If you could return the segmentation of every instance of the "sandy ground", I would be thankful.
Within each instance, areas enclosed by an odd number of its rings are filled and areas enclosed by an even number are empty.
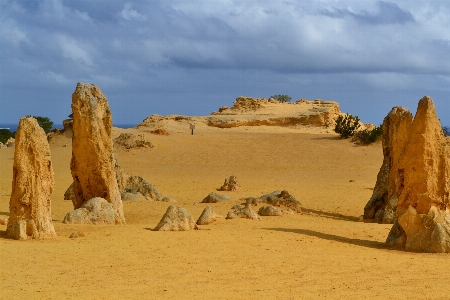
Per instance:
[[[170,203],[138,201],[123,202],[127,224],[122,226],[76,225],[61,224],[65,214],[73,208],[71,202],[62,200],[64,192],[71,182],[69,165],[71,154],[71,139],[61,136],[50,141],[56,183],[52,197],[52,212],[54,225],[59,237],[51,240],[14,241],[5,237],[6,226],[0,224],[1,274],[1,299],[449,299],[448,254],[411,253],[387,249],[383,245],[391,226],[357,221],[370,197],[382,159],[381,144],[357,146],[324,129],[267,127],[245,127],[222,129],[199,126],[192,137],[188,128],[174,126],[168,129],[170,136],[153,136],[145,129],[113,130],[116,137],[121,131],[142,134],[156,146],[152,149],[117,150],[118,161],[128,173],[142,176],[157,187],[162,194],[177,199],[176,205],[184,207],[197,219],[206,205],[200,202],[206,195],[222,185],[224,179],[231,175],[237,176],[243,188],[236,192],[218,192],[230,195],[232,199],[212,206],[217,213],[224,216],[244,197],[257,196],[285,188],[303,203],[305,213],[278,217],[262,217],[261,222],[244,219],[220,220],[197,231],[183,232],[152,232]],[[8,217],[12,177],[13,149],[0,149],[0,218]],[[86,233],[87,237],[70,239],[69,235],[77,230]]]

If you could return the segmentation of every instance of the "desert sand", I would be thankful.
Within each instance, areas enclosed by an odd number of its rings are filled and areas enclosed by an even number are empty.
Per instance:
[[[125,171],[141,176],[154,185],[163,195],[177,199],[176,203],[149,201],[123,201],[126,225],[70,225],[61,223],[65,214],[74,208],[71,202],[63,200],[65,191],[72,181],[69,164],[71,156],[71,139],[63,135],[55,136],[50,143],[56,186],[51,198],[53,223],[58,237],[53,239],[18,241],[6,238],[6,225],[0,225],[1,273],[1,299],[346,299],[449,299],[448,254],[413,253],[387,249],[384,242],[392,225],[360,222],[359,217],[372,192],[383,157],[380,142],[367,146],[359,146],[342,139],[329,128],[302,126],[247,126],[223,129],[208,126],[199,121],[193,136],[186,122],[168,121],[163,124],[169,135],[152,135],[148,127],[129,129],[114,128],[113,138],[124,132],[141,134],[156,147],[150,148],[116,149],[119,163]],[[186,208],[196,220],[207,205],[211,205],[216,213],[225,217],[233,205],[242,203],[241,198],[258,196],[282,189],[288,190],[304,205],[303,213],[276,217],[261,217],[261,221],[242,219],[219,219],[210,225],[200,226],[201,230],[181,232],[152,232],[170,204]],[[14,148],[0,149],[0,218],[8,218]],[[242,187],[239,191],[221,192],[216,191],[230,175],[237,176]],[[199,203],[211,192],[230,195],[232,199],[215,204]],[[85,233],[86,237],[68,238],[76,230]]]

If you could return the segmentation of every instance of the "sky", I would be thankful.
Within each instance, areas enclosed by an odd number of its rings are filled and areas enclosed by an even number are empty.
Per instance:
[[[208,115],[222,106],[231,106],[238,96],[263,97],[279,94],[290,95],[294,101],[301,98],[339,101],[342,111],[356,115],[365,123],[380,124],[393,106],[404,106],[415,113],[418,101],[425,95],[432,96],[442,125],[450,126],[450,0],[394,0],[390,1],[354,0],[269,1],[199,0],[126,1],[110,0],[0,0],[0,123],[17,123],[20,117],[27,115],[46,116],[59,125],[71,112],[71,96],[78,82],[93,83],[99,87],[108,99],[114,124],[137,124],[152,114]]]

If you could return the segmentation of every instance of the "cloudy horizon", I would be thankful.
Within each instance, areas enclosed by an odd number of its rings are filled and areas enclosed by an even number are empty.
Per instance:
[[[24,115],[48,116],[58,124],[70,114],[71,96],[78,82],[93,83],[100,87],[108,99],[115,124],[137,124],[151,114],[207,115],[224,105],[231,106],[237,96],[268,97],[275,94],[288,94],[295,100],[302,98],[339,101],[342,111],[359,116],[363,122],[380,124],[393,106],[405,106],[414,113],[419,99],[426,95],[433,97],[442,125],[450,127],[450,2],[444,0],[414,1],[401,0],[385,1],[334,0],[300,1],[235,1],[231,0],[187,1],[176,0],[152,1],[81,0],[77,1],[51,0],[36,1],[14,0],[0,0],[0,50],[3,58],[0,62],[0,123],[15,123]]]

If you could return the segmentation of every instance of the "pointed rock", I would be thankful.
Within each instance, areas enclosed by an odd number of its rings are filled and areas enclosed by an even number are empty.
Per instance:
[[[410,127],[404,148],[400,155],[398,166],[390,171],[395,173],[395,180],[388,183],[394,185],[398,200],[395,224],[390,232],[386,242],[387,245],[413,251],[436,252],[450,252],[450,198],[450,140],[444,136],[432,99],[426,96],[420,100],[416,115]]]
[[[399,160],[407,141],[409,134],[409,129],[412,123],[413,117],[410,111],[403,107],[394,107],[385,118],[382,125],[383,131],[382,141],[383,155],[384,157],[382,165],[378,174],[377,179],[372,196],[369,200],[364,209],[364,219],[374,219],[379,223],[394,223],[393,215],[396,209],[397,199],[395,181],[397,174]]]
[[[196,223],[198,225],[207,225],[215,221],[217,217],[218,218],[223,218],[222,216],[218,215],[214,212],[212,207],[209,204],[203,211]]]
[[[111,136],[112,122],[112,118],[107,99],[99,88],[92,84],[78,83],[75,91],[72,96],[73,128],[72,151],[71,170],[74,181],[73,188],[74,197],[72,201],[75,209],[80,208],[87,201],[92,198],[101,197],[111,204],[117,215],[116,224],[124,224],[125,220],[122,201],[116,177],[114,149]]]
[[[199,229],[198,228],[194,220],[189,212],[183,208],[175,206],[169,206],[166,212],[156,227],[155,227],[154,231],[186,231],[195,229]]]
[[[53,191],[55,183],[50,154],[50,148],[44,131],[39,125],[36,119],[29,117],[25,117],[20,120],[18,129],[16,134],[14,159],[13,168],[13,182],[10,203],[10,213],[9,220],[6,232],[8,236],[17,239],[25,239],[29,238],[40,239],[57,237],[52,221],[51,214],[51,202],[50,197]]]

